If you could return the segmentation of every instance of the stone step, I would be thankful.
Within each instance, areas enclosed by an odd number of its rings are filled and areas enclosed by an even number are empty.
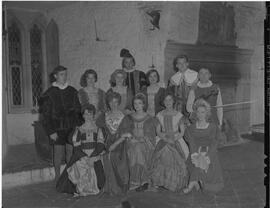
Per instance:
[[[11,173],[7,173],[2,175],[2,188],[5,189],[13,188],[14,187],[27,185],[50,181],[54,180],[55,172],[53,167],[45,167],[47,168],[34,169],[30,170],[22,171]],[[61,166],[61,170],[62,172],[65,167],[65,164]]]
[[[49,181],[54,179],[55,174],[54,169],[52,166],[52,162],[43,160],[37,155],[36,151],[35,144],[27,144],[15,145],[9,146],[8,151],[3,163],[2,178],[2,185],[3,189],[11,188],[13,187],[32,184]],[[64,164],[61,169],[64,170]]]

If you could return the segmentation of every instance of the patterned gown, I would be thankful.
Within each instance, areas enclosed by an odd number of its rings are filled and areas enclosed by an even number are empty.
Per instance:
[[[127,155],[126,146],[125,142],[120,143],[112,152],[107,152],[111,145],[119,139],[121,135],[121,130],[119,126],[121,126],[124,116],[123,112],[119,112],[118,116],[112,116],[110,112],[102,114],[96,121],[98,127],[102,129],[103,134],[105,138],[105,142],[107,153],[103,156],[103,160],[106,178],[106,182],[105,184],[104,191],[110,194],[115,195],[119,194],[124,193],[128,190],[129,186],[129,169]]]
[[[162,186],[172,191],[178,191],[185,187],[187,183],[188,175],[187,167],[185,163],[189,153],[188,147],[183,138],[175,138],[175,133],[179,132],[179,121],[180,123],[183,116],[179,111],[176,115],[167,115],[162,111],[156,114],[162,128],[162,132],[166,134],[166,138],[167,137],[171,139],[172,143],[165,141],[164,138],[160,138],[153,155],[152,162],[151,178],[154,186]]]
[[[189,145],[190,149],[190,156],[194,153],[198,153],[201,148],[201,152],[206,152],[206,156],[208,156],[210,160],[210,164],[207,171],[205,171],[191,163],[191,158],[189,157],[188,161],[190,173],[190,181],[202,181],[205,190],[210,191],[216,192],[220,190],[224,187],[224,183],[223,179],[221,166],[218,157],[217,150],[217,146],[219,138],[221,134],[219,129],[217,125],[213,123],[209,123],[208,127],[203,129],[196,127],[196,124],[193,124],[186,129],[185,134],[185,138]]]
[[[149,171],[151,160],[152,154],[154,150],[156,143],[156,134],[155,130],[157,123],[156,119],[147,114],[144,118],[140,119],[133,118],[133,115],[128,115],[123,119],[122,124],[119,128],[121,128],[122,133],[131,133],[133,137],[127,141],[127,150],[129,163],[130,177],[130,189],[135,188],[149,182]]]
[[[61,175],[56,187],[59,192],[69,193],[81,196],[93,195],[98,194],[103,187],[105,182],[105,177],[103,167],[101,160],[101,154],[105,149],[103,136],[101,131],[96,128],[90,128],[84,124],[82,126],[77,128],[74,133],[72,138],[74,146],[74,153],[70,161],[65,169]]]

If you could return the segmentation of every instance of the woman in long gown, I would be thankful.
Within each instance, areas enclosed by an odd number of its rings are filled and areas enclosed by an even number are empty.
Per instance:
[[[122,135],[119,127],[124,118],[124,114],[119,108],[121,101],[121,94],[114,92],[112,92],[107,95],[106,99],[108,104],[108,111],[102,114],[99,117],[96,122],[97,126],[102,129],[103,134],[105,138],[105,144],[107,152],[103,157],[103,161],[106,178],[106,184],[105,182],[104,192],[113,195],[125,193],[128,189],[129,185],[129,171],[127,155],[125,142],[120,142],[122,141],[121,137]]]
[[[148,105],[147,112],[149,114],[152,116],[154,116],[159,112],[164,109],[163,103],[163,99],[165,94],[165,89],[159,85],[160,77],[158,71],[154,69],[150,70],[149,70],[146,75],[149,86],[146,88],[145,92],[147,96]]]
[[[159,121],[157,128],[157,134],[160,139],[157,145],[153,155],[152,163],[153,167],[151,172],[151,177],[154,187],[158,187],[165,188],[172,191],[179,191],[187,185],[188,179],[188,173],[187,168],[185,163],[189,153],[188,147],[183,138],[185,126],[184,126],[182,113],[178,112],[173,108],[174,102],[174,98],[173,94],[167,94],[164,99],[164,102],[166,109],[158,113],[156,117]]]
[[[146,96],[142,93],[138,93],[133,100],[133,105],[135,112],[126,116],[124,118],[120,127],[122,133],[130,133],[131,137],[126,141],[127,145],[127,150],[129,162],[130,178],[130,189],[136,189],[136,191],[143,191],[147,189],[150,181],[149,174],[151,159],[156,143],[156,130],[157,120],[153,117],[146,113]]]
[[[121,96],[121,102],[119,106],[119,109],[126,114],[130,113],[132,109],[132,96],[129,92],[128,94],[128,88],[126,85],[127,74],[124,70],[120,69],[117,69],[112,73],[110,81],[111,87],[107,92],[106,94],[106,98],[108,94],[114,92],[119,93]]]
[[[81,77],[80,84],[83,88],[81,88],[78,92],[78,94],[81,105],[90,104],[94,105],[96,109],[96,114],[95,118],[96,118],[103,112],[104,112],[106,107],[105,102],[105,92],[101,89],[96,87],[95,84],[96,83],[98,79],[96,71],[92,69],[87,69]]]
[[[184,189],[184,193],[188,193],[195,187],[198,191],[200,188],[207,191],[211,191],[216,192],[222,189],[224,185],[221,166],[218,157],[217,150],[217,146],[220,135],[220,130],[216,123],[208,123],[208,118],[210,118],[211,112],[210,106],[204,99],[200,99],[195,102],[194,106],[194,110],[196,113],[196,122],[187,128],[185,132],[185,138],[189,145],[190,151],[189,163],[190,175],[189,183],[188,187]]]
[[[105,181],[105,177],[103,167],[101,160],[101,154],[105,153],[104,138],[102,132],[96,127],[94,119],[95,112],[95,108],[92,104],[87,104],[82,107],[82,111],[83,117],[85,121],[81,126],[76,128],[73,135],[72,140],[74,147],[74,153],[72,156],[70,161],[61,175],[57,183],[56,189],[60,192],[68,193],[80,196],[94,195],[99,193],[99,191],[103,188]]]

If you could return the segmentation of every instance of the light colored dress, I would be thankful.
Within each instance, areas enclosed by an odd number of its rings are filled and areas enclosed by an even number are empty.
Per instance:
[[[104,138],[101,130],[97,130],[96,126],[91,127],[84,124],[78,130],[73,136],[74,147],[81,145],[82,152],[86,154],[86,156],[82,157],[68,168],[67,171],[69,180],[76,186],[76,191],[78,195],[83,196],[98,194],[99,192],[97,175],[94,167],[94,163],[101,160],[101,156],[99,155],[92,156],[95,150],[96,142],[101,143],[99,144],[104,144]],[[97,134],[97,141],[95,141],[94,135]],[[83,136],[84,134],[84,138],[82,138]]]
[[[185,162],[188,157],[189,153],[188,147],[183,138],[175,138],[175,134],[179,131],[179,124],[183,116],[180,112],[174,115],[169,115],[162,111],[156,115],[160,123],[163,133],[165,133],[166,137],[171,139],[172,142],[167,142],[161,137],[157,145],[153,156],[152,163],[151,178],[154,186],[162,186],[172,191],[178,191],[185,187],[187,183],[188,175],[187,168]]]

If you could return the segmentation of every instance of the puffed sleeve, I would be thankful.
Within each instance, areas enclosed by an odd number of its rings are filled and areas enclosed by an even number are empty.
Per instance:
[[[193,104],[195,100],[195,94],[194,89],[191,89],[188,96],[186,107],[187,112],[192,113],[193,111]]]
[[[76,147],[81,145],[81,134],[77,126],[74,131],[72,133],[72,142],[75,148]]]

